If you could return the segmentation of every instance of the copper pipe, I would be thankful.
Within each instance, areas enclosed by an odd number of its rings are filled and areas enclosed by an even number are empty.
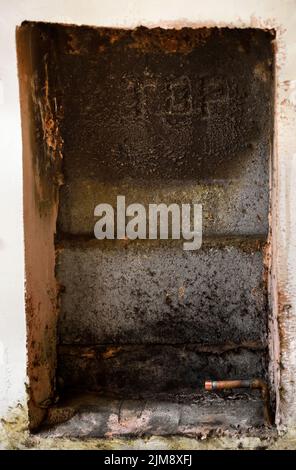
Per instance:
[[[260,389],[261,391],[262,398],[264,402],[264,417],[266,422],[269,426],[272,425],[272,420],[270,408],[270,401],[269,390],[267,384],[263,380],[259,379],[254,379],[250,380],[237,380],[215,381],[205,381],[205,390],[209,391],[214,390],[232,389],[239,388]]]

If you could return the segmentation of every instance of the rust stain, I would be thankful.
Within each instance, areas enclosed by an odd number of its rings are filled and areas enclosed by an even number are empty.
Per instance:
[[[43,138],[46,143],[49,151],[51,149],[50,155],[54,158],[57,156],[62,159],[62,154],[63,140],[60,134],[59,129],[59,123],[58,112],[61,113],[62,107],[60,106],[58,110],[57,101],[55,97],[50,99],[49,92],[49,86],[48,69],[47,58],[46,56],[44,65],[45,69],[45,75],[44,94],[37,100],[40,112],[41,121],[43,130]]]
[[[41,62],[37,64],[32,72],[30,96],[31,100],[30,111],[30,118],[35,127],[32,131],[31,144],[34,149],[33,153],[35,200],[39,207],[39,211],[41,216],[48,215],[57,209],[59,188],[64,182],[63,175],[61,169],[61,163],[63,156],[63,140],[60,130],[60,122],[63,117],[63,106],[58,102],[54,88],[50,86],[49,72],[50,60],[46,52]]]
[[[139,28],[134,31],[133,36],[134,41],[128,45],[131,48],[140,49],[143,51],[147,51],[152,49],[159,50],[166,53],[177,53],[186,54],[191,53],[193,49],[206,43],[207,38],[211,35],[211,30],[207,28],[202,28],[198,30],[191,30],[188,28],[183,28],[179,33],[178,37],[176,37],[176,30],[166,30],[159,28],[153,28],[153,35],[147,35],[147,28]]]
[[[133,33],[130,37],[130,30],[115,28],[101,28],[97,31],[96,42],[96,52],[102,53],[111,47],[118,46],[127,49],[138,49],[142,52],[155,51],[160,51],[164,53],[176,53],[189,54],[194,48],[204,45],[211,32],[210,28],[205,27],[194,29],[187,27],[181,28],[178,32],[178,39],[176,36],[176,29],[164,29],[160,27],[149,28],[141,26],[131,31]],[[73,55],[82,55],[88,53],[88,36],[86,35],[86,43],[81,43],[75,36],[75,26],[67,26],[67,40],[66,53]],[[154,34],[149,35],[150,31]]]
[[[81,357],[90,359],[95,358],[96,354],[95,355],[95,351],[89,350],[90,351],[83,352],[81,355]]]
[[[113,357],[117,355],[122,349],[121,347],[116,347],[110,346],[112,347],[108,347],[104,353],[102,353],[102,357],[105,359],[108,359]]]

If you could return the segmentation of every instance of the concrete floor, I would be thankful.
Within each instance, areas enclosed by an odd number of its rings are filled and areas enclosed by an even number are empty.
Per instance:
[[[223,397],[213,393],[202,393],[191,395],[181,394],[177,397],[156,398],[138,400],[110,398],[101,397],[96,394],[85,394],[62,400],[60,404],[51,408],[48,414],[46,425],[39,434],[43,437],[58,438],[70,438],[137,437],[157,435],[162,436],[174,435],[189,436],[200,436],[209,432],[229,431],[234,433],[238,431],[247,431],[251,428],[256,429],[259,433],[266,431],[263,414],[263,403],[257,392],[229,394]]]

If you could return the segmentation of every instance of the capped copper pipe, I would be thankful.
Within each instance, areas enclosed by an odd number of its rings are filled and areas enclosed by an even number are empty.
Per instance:
[[[264,402],[264,414],[265,420],[268,425],[272,425],[272,419],[271,415],[269,401],[270,403],[269,390],[267,384],[263,380],[259,379],[254,379],[250,380],[237,380],[215,381],[205,381],[205,390],[209,391],[214,390],[233,389],[237,388],[260,389],[261,391],[262,398]]]

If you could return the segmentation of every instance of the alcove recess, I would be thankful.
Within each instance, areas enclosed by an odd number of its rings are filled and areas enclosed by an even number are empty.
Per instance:
[[[255,426],[263,423],[262,402],[257,392],[209,394],[203,392],[204,379],[259,378],[269,381],[267,264],[264,255],[268,240],[269,172],[272,150],[274,69],[273,30],[217,28],[149,29],[143,27],[131,30],[25,22],[17,30],[17,39],[23,138],[24,184],[24,214],[26,257],[26,297],[30,425],[33,430],[45,423],[64,435],[88,435],[77,416],[94,414],[93,435],[132,433],[182,433],[207,427]],[[183,251],[182,240],[95,240],[94,235],[94,207],[102,202],[116,206],[116,195],[126,195],[126,203],[201,203],[203,207],[203,243],[200,251]],[[57,424],[67,420],[62,432]],[[111,418],[120,415],[116,427]]]

